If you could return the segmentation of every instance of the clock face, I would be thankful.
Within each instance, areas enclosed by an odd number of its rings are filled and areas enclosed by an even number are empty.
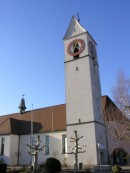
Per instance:
[[[76,39],[71,42],[70,43],[67,48],[67,50],[68,54],[72,56],[76,56],[83,52],[85,45],[84,41],[81,39]]]
[[[91,41],[89,41],[89,51],[92,59],[96,59],[96,52],[95,47]]]

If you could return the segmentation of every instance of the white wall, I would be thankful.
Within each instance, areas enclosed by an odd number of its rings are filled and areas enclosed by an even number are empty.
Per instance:
[[[9,165],[17,165],[17,161],[18,145],[18,138],[20,138],[16,135],[4,135],[0,136],[0,151],[1,149],[1,139],[4,138],[5,138],[4,153],[3,155],[0,155],[0,159],[3,159],[6,164]]]
[[[4,150],[4,154],[2,155],[0,155],[0,159],[2,159],[5,163],[10,164],[10,135],[4,135],[0,136],[0,150],[1,150],[1,142],[3,137],[5,140]],[[1,151],[0,151],[0,152],[1,152]]]
[[[38,157],[38,164],[41,164],[45,162],[47,158],[52,157],[54,157],[60,160],[61,163],[64,163],[64,160],[65,154],[62,154],[62,134],[66,134],[66,131],[62,131],[58,132],[54,132],[53,134],[51,133],[46,133],[34,134],[34,139],[36,142],[37,136],[38,134],[40,137],[40,141],[41,139],[40,147],[38,148],[40,148],[45,145],[45,136],[48,135],[49,135],[49,155],[45,155],[45,149],[42,150],[44,151],[39,152]],[[31,156],[28,154],[29,148],[27,145],[28,143],[30,146],[30,135],[23,135],[21,136],[20,137],[20,150],[19,165],[27,165],[31,163]]]
[[[19,153],[18,151],[19,147],[18,149],[19,145],[19,136],[17,135],[11,135],[10,138],[10,165],[17,165],[18,161],[18,157]]]

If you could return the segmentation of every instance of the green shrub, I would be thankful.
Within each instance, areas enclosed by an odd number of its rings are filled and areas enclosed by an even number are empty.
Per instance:
[[[121,167],[118,166],[120,165],[113,165],[112,167],[112,171],[115,172],[120,172],[121,171]]]
[[[44,168],[46,173],[59,173],[61,170],[61,165],[60,161],[55,158],[48,158],[45,163]]]

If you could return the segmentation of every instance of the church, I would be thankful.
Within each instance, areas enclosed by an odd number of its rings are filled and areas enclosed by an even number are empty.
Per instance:
[[[22,97],[19,108],[21,112],[17,113],[0,116],[0,160],[10,165],[30,165],[32,157],[28,153],[29,147],[26,145],[31,143],[32,138],[35,142],[38,135],[41,141],[40,146],[44,146],[43,151],[39,152],[38,157],[38,164],[43,164],[47,158],[52,157],[59,159],[62,165],[68,168],[73,168],[75,160],[74,158],[75,144],[71,139],[75,139],[75,131],[79,140],[77,145],[78,151],[78,155],[77,159],[78,165],[82,163],[84,169],[88,166],[106,165],[116,163],[127,164],[127,156],[130,152],[128,141],[125,135],[127,134],[122,135],[122,129],[127,128],[129,125],[127,119],[123,117],[121,113],[108,96],[102,96],[101,91],[99,69],[98,57],[97,53],[96,42],[86,29],[83,28],[78,20],[73,15],[70,22],[70,23],[63,39],[64,43],[64,51],[65,57],[64,61],[65,69],[65,87],[66,103],[38,109],[26,111],[25,101]]]

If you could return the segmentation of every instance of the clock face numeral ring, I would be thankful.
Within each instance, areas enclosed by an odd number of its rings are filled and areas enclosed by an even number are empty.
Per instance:
[[[70,43],[67,48],[67,50],[68,54],[72,56],[76,56],[83,52],[84,48],[85,48],[85,44],[83,40],[81,39],[76,39],[71,42]]]

